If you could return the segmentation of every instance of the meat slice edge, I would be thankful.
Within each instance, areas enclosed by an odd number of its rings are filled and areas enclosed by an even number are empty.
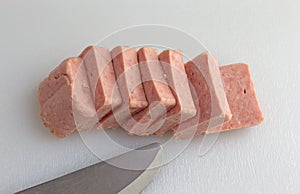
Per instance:
[[[146,109],[134,115],[132,119],[123,124],[122,127],[127,130],[131,134],[133,134],[141,136],[153,134],[157,129],[153,128],[148,128],[152,123],[165,115],[167,111],[174,107],[176,103],[176,101],[169,87],[158,59],[157,50],[152,48],[147,47],[143,47],[138,51],[139,69],[140,67],[141,77],[143,84],[144,91],[149,105]]]
[[[118,87],[116,83],[116,78],[113,66],[111,57],[110,52],[107,48],[94,46],[89,46],[79,55],[83,60],[87,75],[90,87],[93,100],[95,103],[95,108],[97,112],[98,119],[100,120],[107,115],[112,113],[112,110],[120,106],[122,102],[122,99],[120,95]]]
[[[140,72],[138,66],[137,53],[135,48],[127,46],[118,46],[111,51],[111,55],[113,60],[113,65],[117,80],[117,82],[122,99],[122,103],[121,106],[115,109],[112,114],[105,117],[100,121],[100,125],[98,127],[103,129],[110,128],[117,128],[129,119],[135,114],[145,109],[148,105],[143,88],[141,80]]]
[[[177,125],[181,122],[185,121],[195,116],[197,111],[193,101],[184,65],[182,52],[173,50],[165,50],[159,55],[159,59],[161,63],[163,70],[166,75],[169,84],[172,89],[172,93],[176,98],[176,106],[167,112],[166,119],[164,123],[155,134],[161,136],[169,130]]]
[[[185,64],[185,68],[189,81],[192,94],[197,110],[196,116],[176,126],[173,130],[175,134],[183,134],[183,132],[188,133],[194,132],[195,133],[200,133],[200,131],[206,131],[214,129],[216,127],[221,125],[231,119],[232,115],[228,104],[225,92],[223,87],[223,83],[220,72],[218,64],[216,58],[208,53],[209,52],[204,52]]]

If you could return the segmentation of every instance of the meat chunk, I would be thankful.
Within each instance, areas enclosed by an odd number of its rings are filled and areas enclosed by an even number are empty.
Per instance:
[[[77,57],[66,59],[56,68],[40,83],[38,98],[40,106],[40,115],[45,126],[50,128],[52,133],[58,137],[65,137],[77,130],[87,130],[96,126],[101,129],[115,128],[122,127],[130,133],[141,136],[153,134],[160,136],[172,129],[174,135],[181,139],[200,134],[206,134],[242,128],[249,127],[260,124],[264,119],[258,103],[254,86],[247,63],[241,63],[219,67],[215,57],[206,52],[199,55],[184,65],[182,52],[173,50],[163,51],[158,57],[155,49],[145,47],[136,52],[135,48],[127,46],[118,46],[110,52],[105,48],[93,46],[89,46]]]
[[[118,46],[111,51],[111,55],[113,60],[113,64],[117,80],[117,82],[122,99],[122,103],[120,107],[114,110],[113,113],[105,117],[100,121],[100,125],[99,127],[104,129],[111,128],[117,128],[129,119],[135,114],[145,109],[148,105],[143,88],[141,80],[141,77],[138,65],[136,49],[128,46]]]
[[[159,56],[160,62],[168,80],[168,83],[172,89],[173,94],[176,98],[176,106],[167,112],[166,119],[164,123],[155,134],[161,136],[170,129],[174,127],[180,123],[189,119],[195,116],[197,111],[196,110],[190,90],[189,85],[184,66],[182,53],[180,51],[168,50],[164,50]]]
[[[260,124],[264,120],[263,115],[259,106],[258,100],[256,96],[255,88],[251,77],[248,65],[243,63],[234,64],[220,67],[220,72],[224,83],[224,87],[226,94],[228,102],[232,115],[231,119],[220,126],[210,129],[212,130],[206,131],[201,130],[196,134],[211,133],[218,132],[249,127],[254,126]],[[187,134],[184,134],[184,136],[187,137]],[[184,123],[185,126],[188,123]],[[183,135],[181,134],[175,134],[178,135]]]
[[[139,49],[138,54],[139,66],[144,89],[149,106],[142,111],[134,115],[134,117],[121,126],[125,129],[132,134],[143,136],[141,135],[148,135],[154,133],[157,129],[148,127],[159,118],[164,116],[166,112],[175,106],[176,102],[174,97],[168,85],[163,73],[157,54],[157,50],[147,47]]]
[[[229,107],[224,89],[222,80],[216,58],[206,52],[204,52],[190,61],[185,64],[185,69],[189,80],[192,93],[197,110],[196,116],[180,124],[173,129],[175,134],[178,135],[193,133],[202,133],[211,130],[227,121],[231,119],[232,115]]]
[[[259,106],[258,99],[257,100],[254,84],[251,77],[249,68],[247,64],[239,63],[220,67],[220,71],[224,82],[224,87],[229,105],[232,113],[232,117],[230,121],[225,122],[221,128],[215,128],[215,130],[208,131],[207,133],[236,129],[249,127],[254,126],[260,124],[264,120],[263,115]]]
[[[89,85],[82,59],[76,57],[67,59],[51,72],[48,77],[41,82],[39,86],[39,92],[38,97],[40,105],[40,114],[45,126],[50,128],[52,132],[58,137],[65,137],[69,135],[77,129],[84,130],[92,128],[97,123],[96,112],[91,98]]]
[[[120,106],[122,101],[118,88],[116,84],[116,79],[113,67],[111,56],[109,50],[105,48],[101,47],[93,46],[89,46],[79,55],[83,60],[85,67],[93,100],[95,103],[95,108],[97,112],[98,119],[100,120],[107,115],[112,113],[112,110]]]

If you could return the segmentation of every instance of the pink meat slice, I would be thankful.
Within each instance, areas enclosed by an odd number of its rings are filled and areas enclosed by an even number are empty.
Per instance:
[[[224,83],[224,87],[229,105],[230,109],[232,113],[232,118],[226,122],[222,125],[211,129],[212,130],[207,131],[199,130],[197,134],[211,133],[224,131],[237,129],[250,127],[255,126],[263,122],[264,118],[258,102],[254,85],[253,81],[251,77],[249,68],[247,64],[239,63],[220,67],[220,72]],[[184,134],[183,137],[189,137]],[[182,135],[181,133],[177,135]]]
[[[96,112],[91,98],[89,85],[82,59],[76,57],[64,60],[61,64],[50,73],[48,77],[41,82],[39,86],[39,92],[38,97],[40,105],[40,115],[45,126],[50,128],[52,133],[60,138],[68,136],[77,129],[84,130],[92,128],[97,123]]]
[[[85,67],[93,100],[95,103],[95,108],[97,112],[98,119],[100,120],[107,115],[112,113],[112,110],[120,106],[122,102],[122,99],[119,92],[118,87],[116,84],[116,79],[111,57],[110,52],[107,48],[94,46],[89,46],[79,55],[83,60]]]
[[[182,135],[184,134],[188,136],[192,133],[203,133],[203,131],[208,131],[214,129],[214,128],[223,124],[231,119],[232,115],[229,107],[224,89],[222,80],[216,58],[206,52],[204,52],[185,64],[185,69],[189,80],[192,93],[193,97],[197,110],[196,116],[180,124],[173,129],[176,135]]]
[[[140,72],[138,66],[137,53],[135,48],[127,46],[118,46],[111,51],[111,55],[113,60],[113,64],[117,80],[117,82],[122,99],[122,105],[114,110],[113,109],[113,113],[103,118],[100,122],[99,128],[107,129],[108,128],[118,128],[122,124],[131,118],[135,114],[145,109],[148,105],[142,85]]]
[[[172,89],[173,94],[176,98],[176,106],[167,112],[166,119],[163,125],[156,131],[155,135],[161,136],[169,130],[174,127],[180,123],[189,119],[195,116],[197,111],[193,101],[192,94],[191,94],[187,76],[185,70],[182,53],[180,51],[170,50],[165,50],[159,55],[159,59],[168,80],[168,83]]]
[[[234,64],[220,67],[220,71],[224,82],[224,87],[227,97],[228,102],[232,113],[232,118],[228,121],[223,124],[223,126],[207,132],[208,133],[215,132],[224,131],[243,128],[254,126],[260,124],[264,119],[262,112],[259,105],[253,81],[250,74],[249,66],[243,63]]]
[[[164,115],[165,113],[176,105],[176,101],[169,87],[164,75],[162,68],[158,59],[157,50],[152,48],[146,47],[142,47],[138,52],[139,66],[145,94],[149,105],[146,109],[134,115],[132,119],[122,125],[122,127],[128,131],[131,134],[139,135],[139,136],[152,134],[158,129],[148,128],[152,123]]]

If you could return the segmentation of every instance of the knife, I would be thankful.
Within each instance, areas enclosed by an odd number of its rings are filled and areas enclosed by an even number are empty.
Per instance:
[[[162,146],[158,143],[153,143],[148,145],[115,157],[106,161],[101,162],[82,169],[52,180],[41,184],[16,193],[17,194],[83,194],[111,194],[109,193],[131,194],[140,193],[150,182],[159,170],[162,163]],[[122,164],[122,162],[130,163],[133,167],[135,165],[139,166],[138,170],[126,169],[118,167],[112,164]],[[139,151],[143,151],[138,154],[134,151]]]

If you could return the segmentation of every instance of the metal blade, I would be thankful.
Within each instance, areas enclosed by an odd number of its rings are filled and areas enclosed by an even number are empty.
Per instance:
[[[158,171],[162,161],[162,156],[161,147],[159,143],[155,143],[136,149],[138,150],[146,150],[146,152],[140,152],[136,154],[135,150],[129,152],[103,162],[93,165],[72,173],[53,180],[31,188],[18,192],[18,194],[57,194],[55,193],[64,194],[97,194],[101,193],[105,194],[116,193],[129,194],[139,193],[148,185]],[[111,164],[121,164],[123,163],[131,163],[131,166],[138,165],[140,170],[125,169],[117,167]],[[143,169],[140,167],[144,166]]]

